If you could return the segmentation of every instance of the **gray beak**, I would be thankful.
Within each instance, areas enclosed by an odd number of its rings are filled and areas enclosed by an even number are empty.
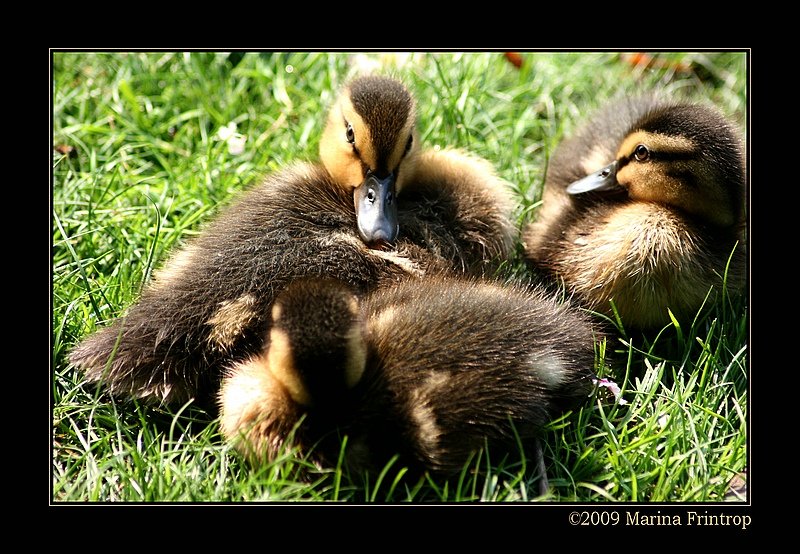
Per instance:
[[[585,177],[570,184],[566,189],[567,194],[575,195],[592,191],[606,191],[620,188],[616,178],[616,174],[619,162],[615,161],[599,171]]]
[[[399,229],[397,210],[395,199],[395,175],[391,174],[382,180],[369,173],[367,177],[354,191],[354,200],[359,233],[363,241],[369,246],[384,243],[392,244],[398,235]]]

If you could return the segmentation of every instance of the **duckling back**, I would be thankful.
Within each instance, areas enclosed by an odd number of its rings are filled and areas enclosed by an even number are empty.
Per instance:
[[[622,100],[609,105],[555,149],[548,168],[541,210],[524,232],[525,254],[534,267],[559,281],[587,307],[612,314],[612,302],[626,326],[645,329],[670,323],[668,309],[681,321],[692,320],[710,292],[713,299],[724,285],[732,294],[743,289],[745,278],[744,211],[745,177],[741,141],[732,124],[713,108],[701,105],[672,103],[650,97]]]
[[[581,314],[536,291],[439,277],[419,282],[407,281],[370,293],[359,302],[360,317],[347,319],[361,326],[328,326],[341,336],[339,352],[349,353],[350,365],[327,362],[298,366],[296,356],[275,370],[272,341],[261,355],[232,367],[224,380],[220,396],[222,432],[256,460],[262,455],[275,456],[288,440],[285,431],[298,425],[293,444],[312,449],[321,464],[336,463],[342,435],[348,435],[348,461],[352,470],[380,469],[395,454],[412,469],[447,474],[460,471],[475,452],[488,444],[492,448],[516,448],[517,438],[530,439],[555,415],[586,400],[592,390],[595,333]],[[353,308],[340,298],[344,284],[327,284],[328,291],[310,290],[307,282],[292,283],[286,293],[298,297],[298,286],[321,302],[338,302],[340,310],[349,314]],[[321,308],[305,312],[308,332],[296,333],[301,336],[320,334],[316,314],[327,313]],[[320,376],[335,375],[340,385],[323,389],[313,386]],[[286,307],[279,296],[281,317],[286,317]]]
[[[593,388],[595,334],[590,324],[576,311],[540,293],[509,286],[443,280],[419,288],[409,283],[369,295],[364,304],[370,341],[380,356],[378,382],[390,392],[389,419],[402,422],[409,459],[427,470],[443,473],[458,472],[474,452],[488,444],[491,449],[515,449],[517,436],[524,441],[536,435],[553,417],[586,401]],[[385,413],[386,406],[369,401],[364,405],[365,421],[373,421],[372,412]],[[381,439],[378,428],[366,433],[370,440]],[[381,445],[390,451],[393,445]]]

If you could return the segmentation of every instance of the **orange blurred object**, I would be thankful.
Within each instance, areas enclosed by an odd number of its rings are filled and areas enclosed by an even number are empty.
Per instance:
[[[677,72],[688,72],[692,70],[690,64],[678,61],[663,60],[644,52],[638,52],[634,53],[627,53],[621,54],[621,58],[633,67],[645,69],[649,68],[654,69],[670,69]]]
[[[56,146],[55,145],[54,150],[61,154],[67,156],[71,158],[77,157],[77,151],[71,146],[64,144],[60,144]]]
[[[523,60],[522,56],[517,52],[506,52],[505,55],[506,59],[511,63],[517,68],[519,68],[522,66]]]

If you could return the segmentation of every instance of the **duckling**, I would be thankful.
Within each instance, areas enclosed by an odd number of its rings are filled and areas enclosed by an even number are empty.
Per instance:
[[[744,237],[745,221],[745,166],[741,140],[733,125],[713,107],[689,103],[675,103],[652,98],[625,99],[612,103],[554,151],[548,167],[541,211],[523,233],[527,259],[537,268],[558,278],[586,307],[612,315],[612,302],[625,326],[645,330],[670,323],[668,309],[681,321],[691,321],[713,289],[712,299],[724,284],[732,294],[744,288],[746,261]]]
[[[221,433],[255,464],[274,458],[284,449],[293,446],[324,467],[337,463],[344,435],[348,436],[345,458],[351,472],[379,470],[394,456],[411,471],[447,476],[461,471],[476,451],[488,445],[493,453],[517,449],[516,438],[531,440],[554,415],[587,401],[594,388],[594,339],[601,339],[583,313],[544,294],[540,289],[445,277],[434,277],[419,281],[409,279],[359,297],[354,289],[341,281],[320,279],[294,281],[278,296],[271,310],[272,326],[262,351],[227,368],[218,396]]]
[[[407,277],[450,271],[479,275],[490,272],[510,250],[514,240],[509,187],[495,173],[487,161],[458,150],[419,151],[414,98],[400,82],[386,77],[366,76],[349,82],[332,108],[320,142],[321,164],[299,163],[267,177],[261,185],[251,189],[169,259],[122,318],[84,340],[71,353],[70,362],[84,369],[89,382],[103,382],[111,393],[164,403],[182,403],[194,398],[199,405],[212,405],[224,364],[260,351],[269,321],[269,309],[276,293],[297,277],[331,275],[345,281],[361,292]]]

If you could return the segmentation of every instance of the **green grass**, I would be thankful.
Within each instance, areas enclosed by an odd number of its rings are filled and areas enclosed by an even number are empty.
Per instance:
[[[334,93],[360,63],[381,63],[403,79],[418,98],[421,139],[426,147],[455,145],[467,148],[489,159],[514,187],[519,200],[518,223],[526,222],[539,199],[548,153],[599,104],[619,93],[660,89],[672,94],[713,101],[744,128],[746,115],[746,56],[741,53],[669,53],[658,58],[672,64],[648,69],[634,67],[617,53],[525,53],[521,70],[510,64],[501,53],[429,54],[398,56],[310,53],[303,54],[154,53],[53,53],[53,145],[73,147],[71,156],[53,151],[52,334],[52,501],[474,501],[720,501],[731,478],[746,468],[748,402],[746,301],[730,298],[685,328],[671,327],[654,336],[609,340],[600,369],[623,386],[628,405],[614,404],[602,393],[581,409],[552,423],[543,440],[552,492],[537,500],[536,471],[523,459],[502,461],[482,452],[457,480],[413,482],[391,471],[362,483],[349,478],[346,468],[313,469],[295,451],[256,471],[220,440],[217,424],[191,405],[181,409],[154,408],[114,399],[85,385],[79,372],[66,362],[67,351],[83,337],[124,312],[170,249],[197,233],[202,223],[260,176],[296,160],[315,160],[320,130]],[[234,156],[216,133],[232,121],[247,139],[244,153]],[[677,72],[675,62],[692,63],[693,72]]]

